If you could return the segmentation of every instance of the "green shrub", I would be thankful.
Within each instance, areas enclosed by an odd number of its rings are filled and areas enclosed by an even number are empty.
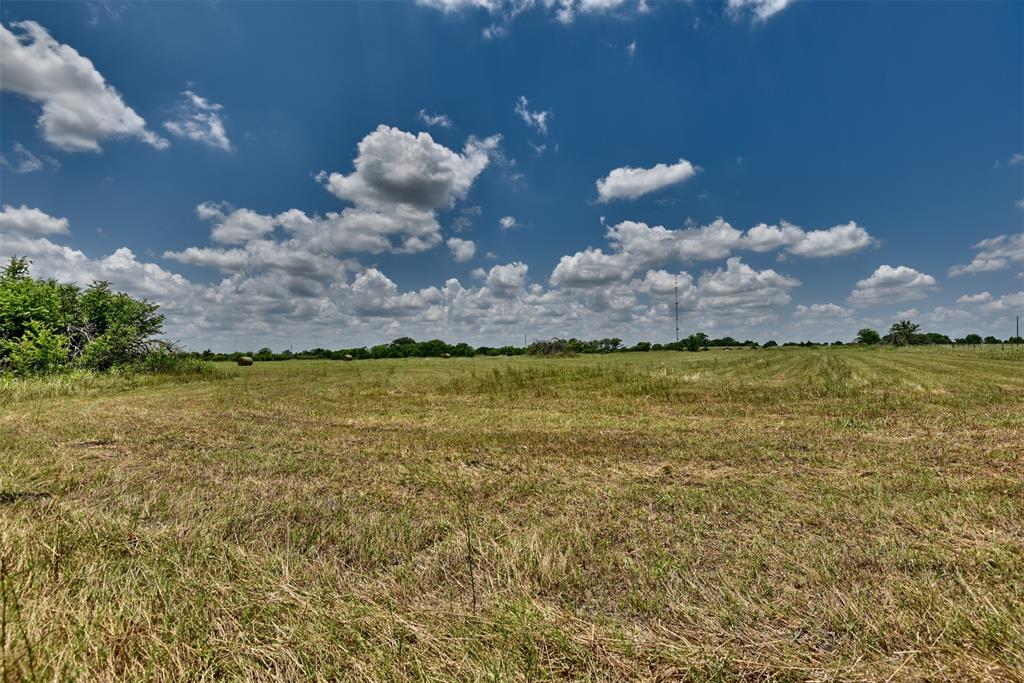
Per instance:
[[[94,282],[85,289],[51,279],[35,279],[29,276],[29,262],[25,259],[13,258],[0,273],[0,371],[16,374],[40,374],[73,367],[102,371],[143,361],[153,352],[168,353],[174,351],[170,345],[156,338],[162,331],[164,317],[157,313],[158,305],[111,290],[108,282]]]
[[[68,339],[62,335],[57,334],[33,320],[27,326],[21,338],[15,341],[4,340],[0,342],[4,349],[3,362],[12,373],[20,375],[41,374],[55,371],[65,365],[68,357]]]
[[[216,373],[213,365],[200,359],[168,351],[154,351],[124,367],[127,371],[176,375],[208,375]]]

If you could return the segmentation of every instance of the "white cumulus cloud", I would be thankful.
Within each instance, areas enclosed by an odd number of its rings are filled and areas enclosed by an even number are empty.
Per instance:
[[[34,236],[56,234],[68,234],[69,219],[54,217],[36,208],[31,208],[23,204],[20,208],[5,204],[0,214],[0,231]]]
[[[446,242],[456,262],[464,262],[470,260],[476,254],[476,246],[473,241],[451,236]]]
[[[937,289],[935,278],[907,266],[892,267],[888,265],[882,265],[877,268],[872,275],[857,282],[849,298],[850,302],[856,306],[867,306],[901,302],[922,299]]]
[[[971,295],[962,295],[957,299],[957,303],[964,304],[975,304],[986,303],[992,300],[992,296],[990,292],[984,291],[977,294]]]
[[[336,172],[321,176],[330,192],[359,206],[374,207],[404,205],[427,212],[451,207],[456,200],[465,197],[476,178],[486,167],[500,140],[499,135],[481,141],[472,137],[460,154],[434,141],[428,133],[421,133],[417,136],[382,124],[359,143],[354,172],[346,175]]]
[[[607,176],[596,181],[596,185],[600,202],[607,202],[614,199],[634,199],[644,195],[687,180],[695,176],[698,169],[685,159],[681,159],[675,163],[671,164],[660,163],[651,168],[620,167],[612,170]]]
[[[39,126],[45,139],[55,146],[67,151],[101,151],[101,141],[113,138],[135,138],[158,149],[167,148],[168,142],[148,129],[144,119],[125,103],[119,93],[109,85],[90,60],[80,54],[71,46],[57,42],[44,27],[33,21],[11,22],[12,31],[0,24],[0,88],[16,93],[42,105]]]
[[[951,276],[955,276],[1000,270],[1007,268],[1012,263],[1024,263],[1024,233],[1008,234],[982,240],[972,247],[979,251],[969,264],[952,266],[947,273]]]

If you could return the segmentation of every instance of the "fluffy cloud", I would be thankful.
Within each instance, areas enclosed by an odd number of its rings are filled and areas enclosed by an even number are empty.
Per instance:
[[[211,231],[211,238],[218,242],[228,244],[241,244],[254,239],[260,238],[273,230],[275,225],[275,219],[270,216],[259,214],[249,209],[244,208],[233,210],[226,205],[207,202],[196,206],[196,212],[200,219],[213,220],[215,224]]]
[[[983,308],[988,311],[997,312],[1012,312],[1024,310],[1024,291],[1020,291],[1015,293],[1006,294],[985,304]]]
[[[454,237],[448,239],[446,243],[450,250],[456,262],[464,262],[470,260],[476,254],[476,246],[473,241]]]
[[[444,114],[430,114],[424,109],[420,109],[418,113],[418,119],[428,126],[434,126],[444,128],[451,128],[453,124],[450,118]]]
[[[705,226],[673,230],[660,226],[649,226],[644,222],[624,221],[607,229],[607,237],[613,248],[627,256],[627,260],[635,264],[634,268],[649,267],[674,260],[688,262],[700,260],[715,260],[724,258],[741,245],[742,233],[720,218]]]
[[[679,284],[684,304],[699,310],[719,310],[775,307],[790,302],[788,291],[800,284],[798,280],[771,270],[757,271],[737,257],[727,259],[726,267],[704,272],[694,285],[692,277],[685,272],[673,275],[661,270],[648,270],[643,279],[630,281],[628,289],[651,294],[669,294]],[[631,270],[623,267],[624,254],[606,254],[598,249],[589,249],[570,256],[563,256],[550,277],[550,286],[570,290],[616,291],[616,287],[630,280]]]
[[[502,230],[507,231],[515,229],[521,226],[520,225],[515,217],[511,216],[504,216],[499,220],[499,224]]]
[[[283,227],[311,249],[335,254],[357,252],[380,253],[386,251],[398,253],[414,253],[428,250],[441,242],[440,228],[433,212],[421,211],[407,205],[398,205],[379,209],[365,208],[347,208],[339,213],[331,212],[322,217],[308,215],[296,208],[276,216]]]
[[[893,303],[921,299],[937,289],[935,278],[906,266],[892,267],[888,265],[882,265],[870,276],[857,282],[855,288],[848,299],[854,306],[866,306]]]
[[[807,257],[829,257],[845,255],[854,253],[876,244],[876,240],[870,236],[866,230],[854,222],[850,222],[824,230],[813,230],[807,232],[788,245],[787,251],[792,254]]]
[[[853,253],[874,244],[875,240],[861,227],[852,222],[827,229],[807,231],[783,221],[781,226],[758,225],[745,232],[736,229],[720,218],[705,226],[673,229],[632,221],[624,221],[608,228],[606,234],[611,252],[592,248],[561,258],[552,275],[551,282],[554,286],[582,287],[627,280],[637,271],[675,261],[688,262],[723,259],[740,250],[760,252],[782,249],[787,253],[808,258],[832,257]]]
[[[453,207],[456,201],[465,198],[477,177],[487,166],[493,153],[497,155],[500,135],[480,140],[471,136],[461,154],[435,142],[427,132],[417,136],[382,124],[359,143],[354,172],[347,175],[322,173],[318,176],[332,194],[356,205],[337,214],[329,214],[324,222],[313,218],[302,222],[307,232],[314,231],[320,235],[314,240],[334,252],[341,250],[379,252],[387,249],[411,253],[431,248],[441,241],[440,227],[436,219],[436,211]],[[401,238],[401,246],[394,245],[392,237]]]
[[[53,217],[38,209],[23,205],[19,208],[8,205],[4,205],[0,215],[0,231],[11,234],[34,236],[57,234],[68,234],[69,219]]]
[[[789,254],[812,258],[831,257],[851,254],[877,244],[876,240],[862,227],[853,222],[834,226],[832,228],[806,231],[785,221],[781,221],[779,226],[762,224],[750,228],[741,240],[742,247],[753,251],[762,252],[782,248]]]
[[[222,105],[214,103],[188,90],[182,93],[183,97],[177,118],[163,122],[164,126],[171,134],[205,144],[226,151],[232,151],[232,145],[227,136],[221,116]]]
[[[671,164],[660,163],[651,168],[620,167],[612,170],[607,176],[596,181],[599,201],[603,202],[623,198],[633,199],[687,180],[695,176],[698,170],[687,160],[681,158],[678,162]]]
[[[1024,263],[1024,233],[1018,233],[1007,235],[1000,235],[996,237],[982,240],[972,247],[979,251],[969,264],[952,266],[948,272],[950,276],[957,276],[1005,269],[1012,263]]]
[[[988,291],[984,291],[977,294],[971,295],[962,295],[957,299],[957,303],[964,304],[977,304],[986,303],[992,300],[992,296]]]
[[[580,288],[598,286],[626,279],[631,275],[632,269],[624,268],[625,257],[621,254],[606,254],[600,249],[589,248],[576,254],[562,256],[549,278],[550,286],[557,287]]]
[[[491,268],[484,281],[485,286],[493,293],[504,298],[512,295],[525,287],[528,270],[528,266],[520,261],[505,265],[497,265]]]
[[[75,49],[52,38],[45,28],[32,20],[11,23],[17,34],[0,24],[0,70],[3,74],[2,87],[43,105],[39,125],[44,138],[50,143],[67,151],[100,151],[102,140],[123,137],[135,138],[159,149],[168,147],[167,141],[146,128],[145,120],[124,102],[116,90],[108,84],[89,59],[82,56]]]
[[[552,116],[552,112],[548,110],[529,111],[529,102],[525,96],[519,96],[516,102],[515,112],[523,121],[528,126],[534,129],[542,135],[546,135],[548,131],[548,121]]]
[[[850,316],[851,312],[847,309],[833,303],[827,303],[823,304],[798,305],[795,310],[794,315],[798,318],[804,320],[828,320],[845,318]]]
[[[432,287],[415,292],[400,293],[396,284],[377,269],[371,268],[359,275],[348,289],[352,297],[349,303],[354,313],[362,316],[400,318],[427,314],[436,316],[440,311],[436,308],[441,302],[441,291]]]
[[[196,346],[222,349],[297,346],[347,346],[379,342],[402,335],[492,344],[520,343],[524,332],[535,338],[554,336],[615,336],[662,341],[672,338],[677,286],[682,329],[742,337],[852,335],[858,322],[844,307],[831,303],[796,306],[789,332],[780,332],[776,322],[798,280],[770,269],[756,270],[735,257],[697,277],[650,268],[631,278],[619,271],[599,269],[606,259],[622,259],[622,254],[600,256],[599,250],[585,251],[594,262],[576,268],[576,276],[585,281],[604,280],[600,287],[545,286],[529,282],[529,267],[520,261],[475,270],[476,284],[469,286],[452,277],[435,286],[404,291],[384,272],[310,248],[296,230],[309,217],[286,212],[271,218],[289,237],[282,239],[265,235],[228,248],[193,247],[164,257],[217,269],[223,277],[207,282],[192,281],[158,264],[144,261],[126,247],[97,258],[50,240],[69,231],[67,222],[37,209],[6,207],[0,215],[0,258],[23,254],[32,259],[34,275],[87,283],[94,279],[108,279],[116,288],[156,301],[168,318],[168,335]],[[1024,305],[1023,292],[986,300],[971,296],[974,312],[944,307],[912,316],[952,334],[956,326],[982,329]],[[216,205],[203,210],[229,217],[234,212]]]
[[[317,178],[333,194],[355,205],[320,216],[293,208],[275,215],[263,214],[247,208],[235,208],[223,203],[205,202],[196,208],[199,218],[212,221],[211,239],[221,244],[243,246],[235,249],[193,247],[177,252],[168,252],[164,257],[188,263],[210,265],[227,271],[267,260],[262,256],[267,244],[276,244],[288,259],[299,255],[333,257],[348,253],[415,253],[430,249],[443,242],[436,213],[465,197],[478,175],[488,164],[491,153],[497,153],[498,136],[482,140],[470,138],[461,155],[435,142],[424,132],[417,136],[382,125],[362,139],[352,174],[320,173]],[[460,239],[453,250],[458,259],[469,253],[471,242]],[[285,239],[279,242],[267,241],[279,227]],[[471,209],[463,210],[466,216],[480,213]]]
[[[219,248],[190,247],[180,252],[168,251],[163,254],[164,258],[191,265],[215,268],[226,274],[273,272],[281,272],[296,277],[310,278],[328,282],[342,278],[349,272],[362,269],[356,261],[343,260],[328,254],[310,251],[294,240],[279,242],[263,239],[249,241],[242,247],[225,249]]]
[[[91,259],[81,251],[57,244],[44,237],[33,237],[26,234],[0,234],[0,259],[6,260],[13,256],[28,257],[32,263],[32,273],[37,276],[56,278],[85,286],[96,280],[107,280],[117,289],[141,297],[159,300],[168,304],[168,308],[174,308],[174,302],[186,302],[192,287],[184,277],[165,270],[156,264],[140,262],[130,249],[123,247],[100,259]]]
[[[451,207],[457,199],[464,198],[477,177],[489,163],[490,155],[501,141],[499,135],[481,141],[471,137],[461,154],[436,143],[428,133],[421,133],[417,136],[382,124],[359,143],[354,172],[347,175],[335,173],[321,175],[327,189],[336,196],[360,206],[377,208],[404,205],[420,211],[432,211]]]
[[[790,303],[789,290],[800,285],[799,280],[778,273],[770,269],[758,271],[743,263],[739,257],[728,258],[725,270],[721,268],[702,274],[698,281],[699,306],[704,309],[754,309],[772,307]]]

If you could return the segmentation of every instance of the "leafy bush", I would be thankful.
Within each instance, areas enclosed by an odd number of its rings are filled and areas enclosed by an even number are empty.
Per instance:
[[[30,321],[21,337],[16,340],[0,340],[0,346],[3,350],[4,362],[12,373],[19,375],[42,374],[55,371],[66,364],[68,353],[68,342],[65,336],[55,333],[34,321]]]
[[[21,375],[47,373],[72,367],[104,371],[145,361],[159,364],[170,362],[161,356],[174,355],[171,345],[154,337],[162,332],[164,317],[157,312],[158,305],[111,290],[108,282],[94,282],[85,289],[51,279],[33,279],[29,273],[29,261],[13,257],[0,274],[0,371]],[[154,361],[147,360],[152,354],[159,354]]]
[[[214,366],[197,358],[170,351],[154,351],[131,363],[118,368],[126,372],[133,372],[180,375],[211,375],[217,372]]]
[[[553,338],[548,340],[538,340],[531,343],[527,349],[528,355],[543,356],[568,356],[575,355],[574,349],[568,340],[557,338]]]

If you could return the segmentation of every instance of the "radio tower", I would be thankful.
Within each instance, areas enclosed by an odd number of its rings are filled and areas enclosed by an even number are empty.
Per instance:
[[[679,313],[678,290],[678,275],[676,275],[675,280],[675,289],[674,287],[675,295],[675,340],[678,344],[679,338],[679,318],[678,313]]]

